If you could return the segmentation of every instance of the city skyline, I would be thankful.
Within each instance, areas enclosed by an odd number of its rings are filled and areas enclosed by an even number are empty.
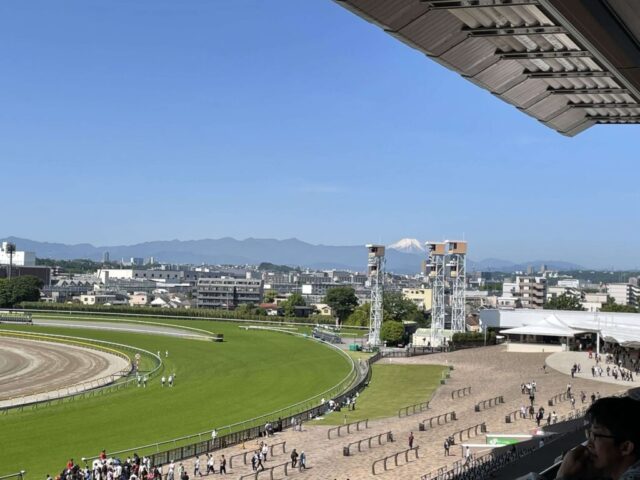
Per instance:
[[[596,126],[574,138],[564,138],[328,0],[304,2],[193,2],[186,6],[165,1],[69,3],[63,11],[44,1],[2,3],[0,10],[5,21],[0,48],[6,72],[0,80],[3,110],[0,114],[0,163],[6,200],[0,236],[15,236],[41,241],[102,245],[131,244],[154,240],[217,238],[296,238],[314,244],[339,245],[390,244],[405,237],[433,240],[462,237],[470,242],[470,255],[478,259],[492,257],[515,261],[551,258],[599,268],[637,268],[640,258],[633,241],[639,232],[632,204],[639,198],[635,157],[638,133],[633,126]]]

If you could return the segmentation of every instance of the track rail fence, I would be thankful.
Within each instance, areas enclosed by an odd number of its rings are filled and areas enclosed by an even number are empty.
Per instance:
[[[154,368],[149,372],[145,372],[146,376],[153,377],[163,365],[162,360],[159,356],[149,351],[128,345],[79,337],[73,337],[53,334],[16,332],[10,331],[0,331],[0,336],[7,336],[13,338],[21,338],[30,340],[74,345],[119,356],[128,362],[127,368],[113,374],[90,381],[73,385],[53,391],[36,392],[10,399],[8,405],[0,407],[0,415],[6,415],[13,411],[23,412],[25,408],[40,408],[66,402],[72,402],[77,399],[88,398],[118,390],[128,387],[137,381],[136,377],[131,376],[133,366],[129,356],[115,349],[116,348],[137,354],[142,353],[154,359]],[[46,394],[45,398],[37,398]]]

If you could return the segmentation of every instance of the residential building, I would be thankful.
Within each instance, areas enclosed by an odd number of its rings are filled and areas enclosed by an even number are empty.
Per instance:
[[[150,295],[146,292],[135,292],[129,296],[128,302],[130,306],[146,306],[150,301]]]
[[[417,305],[420,310],[425,311],[430,311],[432,303],[432,289],[428,288],[403,288],[402,291],[403,298],[410,300]]]
[[[629,283],[612,283],[606,285],[608,295],[614,299],[615,303],[621,305],[638,306],[638,297],[640,297],[640,291],[637,287]]]
[[[215,278],[199,278],[196,285],[196,306],[200,308],[223,308],[232,309],[243,303],[261,304],[263,296],[263,281],[259,279],[236,278],[223,276]]]
[[[503,281],[503,294],[498,300],[498,306],[506,308],[519,308],[542,309],[545,302],[547,291],[547,285],[545,277],[523,276],[516,276],[515,282]]]

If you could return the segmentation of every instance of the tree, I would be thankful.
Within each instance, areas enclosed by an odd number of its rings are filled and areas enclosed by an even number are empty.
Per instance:
[[[404,298],[402,294],[397,292],[385,292],[383,295],[383,320],[404,321],[402,320],[409,321],[410,320],[415,321],[419,313],[417,305],[410,300]]]
[[[288,297],[286,301],[282,303],[284,310],[284,315],[288,317],[294,317],[296,316],[294,307],[299,306],[306,306],[306,302],[300,293],[293,293]]]
[[[353,313],[348,316],[344,323],[345,325],[356,326],[368,326],[370,318],[370,303],[364,303],[356,308]]]
[[[11,307],[23,301],[38,301],[40,298],[40,290],[43,284],[41,280],[33,276],[21,276],[10,279],[4,279],[0,280],[0,307]]]
[[[335,287],[327,290],[324,300],[324,303],[330,306],[335,313],[341,323],[345,321],[354,311],[358,304],[358,300],[355,294],[355,290],[351,287]]]
[[[273,303],[277,295],[277,291],[270,289],[272,290],[267,290],[264,294],[263,298],[265,303]]]
[[[384,322],[383,323],[381,328],[380,335],[381,340],[389,345],[396,345],[402,341],[405,332],[403,323],[401,322],[389,320]]]
[[[544,309],[557,310],[570,310],[583,311],[584,309],[580,303],[580,301],[577,297],[564,293],[560,295],[552,298],[547,301],[544,306]]]
[[[636,313],[639,311],[635,307],[628,305],[621,305],[616,303],[614,298],[610,296],[607,296],[607,301],[603,305],[600,311],[605,312],[611,312],[632,313]]]

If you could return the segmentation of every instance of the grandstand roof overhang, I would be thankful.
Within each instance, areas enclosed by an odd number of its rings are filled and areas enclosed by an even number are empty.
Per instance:
[[[381,27],[389,34],[478,85],[564,135],[572,136],[596,124],[640,124],[640,1],[634,0],[334,0],[339,4],[365,19]]]

